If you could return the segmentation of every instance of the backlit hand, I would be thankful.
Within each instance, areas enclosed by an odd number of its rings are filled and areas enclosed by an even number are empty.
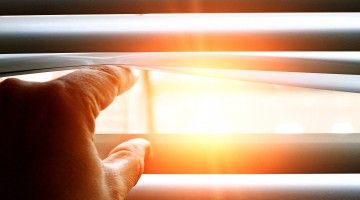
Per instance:
[[[100,160],[92,140],[95,127],[95,120],[101,110],[107,107],[117,95],[122,93],[132,86],[134,78],[129,70],[114,66],[100,66],[76,71],[53,81],[43,83],[27,82],[16,79],[7,79],[0,83],[0,141],[1,163],[0,199],[79,199],[84,200],[97,199],[123,199],[129,191],[136,183],[143,171],[144,165],[144,158],[149,150],[149,143],[145,140],[139,139],[131,140],[117,146],[105,160]]]

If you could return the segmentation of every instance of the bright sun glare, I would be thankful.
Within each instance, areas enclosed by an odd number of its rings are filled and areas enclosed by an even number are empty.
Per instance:
[[[144,90],[145,83],[141,77],[134,88],[120,97],[100,115],[97,121],[96,133],[199,133],[229,134],[248,133],[352,133],[359,132],[360,128],[357,123],[360,116],[360,107],[356,105],[360,102],[360,96],[352,93],[325,91],[267,84],[230,80],[215,78],[151,71],[149,75],[148,85],[151,91],[150,96],[146,96]],[[50,72],[44,73],[20,76],[23,80],[47,81],[67,72]],[[151,106],[150,110],[146,109],[146,105]],[[153,123],[149,129],[148,122]]]

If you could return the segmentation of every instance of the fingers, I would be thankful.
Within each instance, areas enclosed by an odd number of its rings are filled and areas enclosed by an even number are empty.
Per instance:
[[[103,164],[104,168],[107,178],[108,184],[112,194],[119,194],[126,195],[130,190],[136,184],[144,170],[144,163],[145,157],[149,156],[150,148],[150,144],[147,140],[141,139],[133,139],[119,145],[112,150],[107,158],[103,160]]]
[[[131,87],[135,83],[135,79],[133,75],[129,69],[113,66],[108,65],[106,66],[98,66],[85,69],[78,70],[74,72],[53,81],[59,81],[64,83],[70,90],[76,94],[80,95],[82,99],[89,102],[97,107],[97,112],[107,107],[113,100],[116,96],[124,92]]]

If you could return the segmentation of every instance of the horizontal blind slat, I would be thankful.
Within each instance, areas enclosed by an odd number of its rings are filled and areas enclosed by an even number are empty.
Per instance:
[[[317,13],[308,14],[284,13],[282,14],[218,14],[152,15],[99,15],[91,16],[87,15],[65,16],[38,16],[4,17],[0,18],[0,53],[56,53],[79,52],[125,52],[190,51],[353,51],[360,50],[360,13],[325,13],[321,14]]]
[[[181,0],[40,0],[2,0],[0,3],[0,15],[36,15],[71,14],[133,14],[156,13],[226,13],[249,12],[356,12],[360,11],[360,3],[356,0],[270,0]]]

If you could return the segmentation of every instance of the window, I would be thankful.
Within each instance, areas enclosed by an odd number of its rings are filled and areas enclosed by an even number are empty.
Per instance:
[[[97,120],[95,140],[99,153],[103,157],[115,145],[129,138],[144,137],[152,141],[154,158],[150,159],[145,169],[146,174],[130,195],[128,199],[264,199],[359,199],[360,184],[359,173],[360,139],[359,135],[360,99],[360,53],[360,8],[357,0],[217,0],[88,1],[52,1],[45,4],[39,1],[25,1],[11,0],[0,6],[0,13],[6,16],[0,18],[0,73],[5,75],[60,70],[95,64],[119,64],[151,70],[141,72],[141,77],[135,86],[106,109]],[[21,76],[31,80],[45,80],[62,74],[62,72],[53,72],[45,74]],[[202,67],[213,68],[209,72]]]
[[[193,75],[171,73],[167,72],[150,71],[143,73],[135,86],[123,95],[117,98],[98,118],[96,133],[168,133],[197,134],[205,133],[220,134],[279,133],[355,133],[360,132],[360,126],[358,122],[360,118],[359,94],[353,93],[302,88],[270,84],[231,80]],[[66,73],[67,72],[50,72],[44,73],[18,76],[25,80],[40,81],[48,80]]]

